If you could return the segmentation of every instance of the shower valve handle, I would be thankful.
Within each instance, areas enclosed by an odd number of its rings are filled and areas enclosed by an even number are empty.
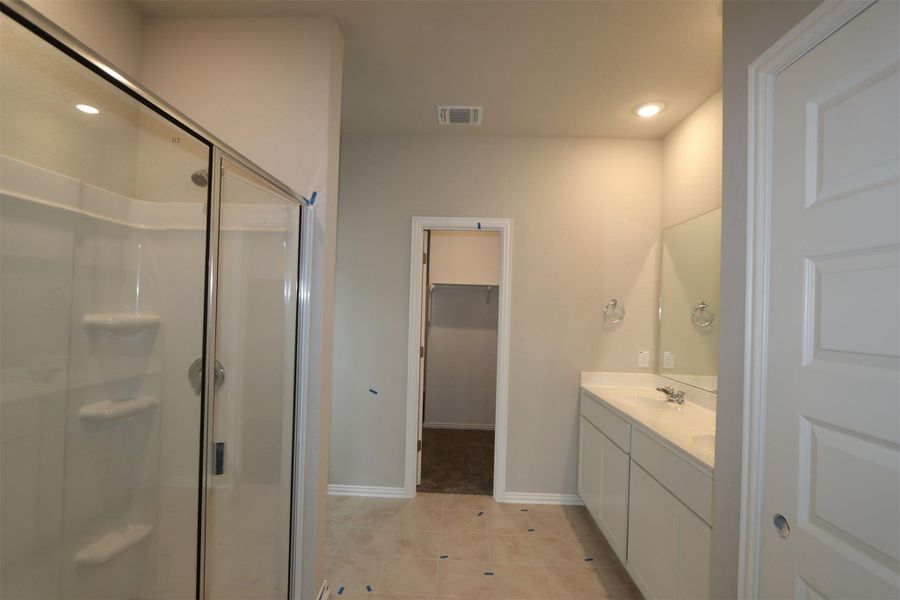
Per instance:
[[[197,358],[190,366],[188,372],[188,379],[194,391],[195,395],[200,395],[202,391],[203,375],[203,363],[202,358]],[[217,391],[223,385],[225,377],[225,370],[222,364],[216,359],[215,364],[214,386]]]

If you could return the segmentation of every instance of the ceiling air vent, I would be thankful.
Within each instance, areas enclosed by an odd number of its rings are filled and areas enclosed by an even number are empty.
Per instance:
[[[482,120],[483,111],[483,107],[479,106],[438,106],[438,122],[442,125],[480,125]]]

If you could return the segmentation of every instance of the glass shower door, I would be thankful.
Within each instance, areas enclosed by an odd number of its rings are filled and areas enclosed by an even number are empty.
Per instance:
[[[227,159],[221,161],[216,317],[215,356],[225,376],[215,390],[211,406],[211,453],[206,525],[205,589],[207,597],[216,600],[285,599],[289,589],[292,467],[297,348],[298,288],[300,248],[300,207],[281,192]]]
[[[195,598],[198,586],[200,464],[203,400],[192,388],[186,375],[193,360],[203,355],[208,186],[211,146],[140,102],[4,13],[0,26],[0,392],[0,598],[120,599],[125,598]]]

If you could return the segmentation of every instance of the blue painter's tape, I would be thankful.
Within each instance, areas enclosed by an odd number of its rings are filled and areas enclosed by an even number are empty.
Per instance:
[[[372,592],[372,588],[371,585],[367,585],[366,588],[367,592]]]
[[[520,512],[528,512],[528,509],[520,509]]]
[[[448,559],[448,555],[442,555],[441,554],[440,559],[444,560],[442,559]]]
[[[481,516],[485,513],[483,512],[484,511],[480,512],[479,511],[478,516]]]
[[[317,199],[317,191],[313,191],[308,201],[308,205],[313,207]]]
[[[477,224],[477,229],[481,230],[479,229],[483,228],[481,227],[481,223],[479,221]]]
[[[492,572],[488,571],[483,573],[485,574],[483,575],[488,576],[492,576],[495,574]]]
[[[533,532],[536,530],[533,528],[528,529],[529,532]]]
[[[592,557],[588,557],[584,559],[586,563],[587,562],[591,562],[594,561],[594,558]]]
[[[378,391],[376,389],[370,388],[368,391],[373,395],[378,395]]]
[[[337,592],[338,595],[342,595],[344,591],[344,587],[342,585]]]

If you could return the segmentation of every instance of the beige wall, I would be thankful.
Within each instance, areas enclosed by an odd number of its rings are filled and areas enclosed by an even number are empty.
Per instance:
[[[662,224],[664,228],[680,223],[721,206],[722,180],[721,172],[722,160],[722,92],[719,91],[707,100],[663,138],[663,185]]]
[[[747,184],[747,66],[819,4],[815,1],[763,1],[751,2],[725,1],[723,11],[724,90],[722,255],[719,369],[717,411],[716,476],[714,482],[712,574],[711,594],[713,598],[734,598],[737,593],[743,394]]]
[[[329,51],[332,36],[341,36],[333,20],[326,18],[151,18],[144,22],[143,82],[155,92],[223,140],[305,195],[324,182],[328,159],[323,144],[327,140],[330,64]]]
[[[431,232],[430,243],[429,278],[432,283],[450,283],[480,285],[498,285],[500,278],[500,233],[492,232],[458,231],[442,231],[436,230]]]
[[[143,19],[139,12],[128,2],[105,0],[31,0],[27,2],[52,21],[85,44],[109,61],[124,74],[140,79],[141,74],[142,55]]]
[[[658,141],[422,136],[351,136],[343,138],[338,257],[331,484],[403,486],[406,399],[405,392],[411,217],[415,215],[513,218],[509,411],[508,490],[519,492],[575,493],[577,401],[580,370],[635,371],[637,352],[655,348],[660,214],[661,145]],[[625,301],[629,315],[619,327],[604,327],[601,308],[612,296]]]

